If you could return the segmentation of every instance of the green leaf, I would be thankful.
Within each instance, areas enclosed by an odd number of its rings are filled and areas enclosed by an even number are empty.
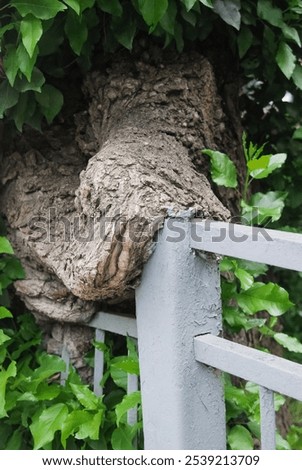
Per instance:
[[[63,105],[63,96],[61,92],[57,89],[51,85],[45,84],[42,89],[41,93],[37,93],[35,94],[37,102],[39,103],[42,112],[46,118],[49,125],[53,121],[54,117],[59,113]]]
[[[93,415],[91,415],[90,420],[83,423],[79,426],[79,429],[75,436],[78,439],[85,439],[89,438],[95,440],[99,439],[99,433],[103,416],[103,410],[99,411]]]
[[[240,59],[243,58],[252,45],[253,41],[253,35],[250,29],[244,25],[240,30],[239,34],[237,38],[238,47],[239,55]]]
[[[39,355],[38,359],[40,366],[37,368],[35,370],[28,380],[35,381],[37,385],[44,381],[46,379],[60,372],[64,372],[66,369],[66,365],[60,357],[43,352]]]
[[[137,27],[136,21],[129,15],[127,14],[121,18],[113,17],[112,22],[112,27],[114,36],[120,44],[129,50],[132,50],[133,41],[136,33]]]
[[[6,342],[11,339],[8,335],[5,334],[3,330],[0,329],[0,346],[4,344]]]
[[[295,28],[291,27],[284,23],[282,26],[282,31],[286,39],[291,40],[296,43],[300,48],[301,46],[301,42],[300,37],[297,30]]]
[[[8,379],[12,377],[16,377],[17,371],[16,366],[16,365],[15,361],[11,362],[7,369],[7,370],[1,368],[0,373],[0,418],[7,416],[6,409],[6,388]]]
[[[201,3],[206,6],[210,8],[213,8],[213,0],[199,0],[200,2]]]
[[[3,254],[13,254],[14,252],[12,247],[8,239],[5,237],[0,236],[0,253]],[[10,101],[10,99],[6,97],[5,92],[5,88],[3,91],[3,84],[7,84],[9,88],[11,88],[8,83],[9,82],[3,82],[0,87],[0,94],[1,98],[0,103],[0,107],[3,103],[3,101],[7,100],[8,104]]]
[[[36,18],[32,15],[27,15],[21,22],[20,26],[20,30],[23,44],[30,57],[32,57],[34,53],[37,44],[42,35],[43,31],[42,24],[40,19]]]
[[[254,194],[248,204],[243,201],[241,202],[242,212],[242,217],[244,222],[248,225],[252,223],[256,223],[258,225],[263,225],[269,219],[273,222],[279,220],[282,214],[285,205],[284,201],[287,197],[287,193],[276,191],[271,191],[265,194],[261,193]]]
[[[28,53],[23,44],[24,43],[20,43],[17,49],[17,59],[20,71],[25,75],[29,83],[31,80],[32,74],[34,66],[36,62],[38,51],[37,46],[32,56],[31,58]]]
[[[61,442],[65,450],[66,448],[66,440],[77,432],[80,426],[85,423],[91,421],[92,416],[88,411],[82,410],[74,410],[67,416],[66,420],[62,423]]]
[[[3,118],[5,111],[13,107],[18,101],[19,93],[13,88],[11,86],[7,80],[4,80],[0,86],[0,119]],[[0,237],[0,253],[8,253],[12,254],[13,251],[8,241],[5,237]]]
[[[119,426],[122,417],[131,409],[135,407],[141,403],[141,392],[137,391],[127,395],[125,395],[122,401],[122,402],[117,405],[115,410],[117,419],[117,425]]]
[[[289,336],[289,335],[282,333],[278,333],[274,334],[274,339],[282,346],[288,350],[292,352],[298,353],[302,353],[302,345],[298,340],[297,338]]]
[[[168,8],[163,17],[161,18],[160,23],[161,27],[166,31],[173,36],[174,35],[175,27],[175,22],[177,14],[177,8],[176,4],[174,0],[170,0]]]
[[[49,443],[53,441],[55,433],[59,430],[61,430],[68,415],[68,409],[66,405],[62,403],[58,403],[46,409],[39,415],[33,417],[33,422],[30,427],[30,430],[33,436],[34,442],[34,450],[39,449],[46,446]]]
[[[236,268],[234,272],[235,276],[239,279],[241,287],[244,290],[246,290],[252,286],[254,282],[254,279],[252,275],[245,270],[240,268]]]
[[[29,14],[31,14],[35,17],[43,20],[47,20],[52,18],[56,16],[60,11],[64,11],[67,7],[62,3],[57,0],[11,0],[11,6],[15,7],[18,11],[22,17],[24,17]]]
[[[123,12],[123,9],[121,4],[119,0],[97,0],[97,3],[101,10],[114,16],[121,17]]]
[[[237,308],[233,307],[225,306],[223,309],[223,319],[231,328],[239,331],[243,328],[246,332],[253,328],[257,328],[261,327],[265,325],[266,321],[265,319],[251,318]]]
[[[16,82],[15,80],[14,88],[18,91],[22,93],[26,93],[28,91],[32,91],[41,92],[42,87],[45,82],[45,78],[43,74],[40,70],[35,67],[34,67],[31,78],[31,80],[29,83],[27,80],[24,76],[20,77],[17,77]]]
[[[228,24],[232,26],[239,31],[241,22],[240,5],[241,7],[240,0],[213,0],[213,4],[214,10],[222,19],[224,21]]]
[[[72,10],[68,14],[67,19],[65,25],[65,32],[69,41],[71,47],[76,54],[80,55],[81,52],[84,45],[87,40],[88,36],[88,30],[86,22],[85,16],[82,15],[81,17],[77,16]]]
[[[15,257],[10,257],[6,259],[5,266],[5,274],[8,276],[13,280],[18,279],[22,279],[25,277],[25,273],[20,261],[20,260]]]
[[[17,51],[15,46],[10,44],[9,43],[6,47],[6,53],[3,60],[3,64],[6,75],[9,82],[12,87],[14,86],[15,81],[19,68],[19,66],[17,56]]]
[[[279,46],[276,57],[276,61],[280,69],[286,77],[288,79],[290,79],[293,74],[294,71],[296,66],[296,58],[290,46],[284,42],[282,41]]]
[[[63,0],[65,4],[69,6],[77,15],[80,15],[81,11],[81,9],[80,0]]]
[[[129,425],[125,424],[121,424],[119,428],[115,429],[112,434],[111,442],[113,450],[133,450],[132,439],[132,435],[131,428]]]
[[[3,306],[0,306],[0,319],[9,318],[13,318],[13,316],[9,310]]]
[[[219,185],[227,187],[233,188],[237,187],[237,177],[236,168],[234,164],[227,155],[217,151],[213,151],[205,148],[202,152],[210,157],[211,161],[211,175],[214,182]]]
[[[80,385],[71,383],[70,385],[73,392],[76,397],[81,404],[88,410],[96,410],[100,408],[100,399],[89,389],[88,385]]]
[[[288,292],[284,289],[276,284],[270,282],[269,284],[259,283],[255,283],[252,287],[245,291],[239,293],[236,297],[239,306],[248,314],[253,314],[263,310],[268,312],[271,316],[280,316],[293,306],[293,304],[289,299]]]
[[[165,13],[168,7],[168,0],[138,0],[139,9],[147,25],[151,27],[155,27],[161,19]]]
[[[298,140],[302,140],[302,127],[300,127],[296,129],[293,134],[292,139]]]
[[[229,431],[228,436],[228,443],[232,451],[233,450],[253,450],[254,446],[253,439],[251,433],[248,431],[249,430],[241,425],[236,425]]]
[[[120,356],[116,358],[114,358],[111,362],[111,369],[117,369],[125,372],[129,374],[138,375],[139,375],[139,367],[138,360],[132,357],[124,356]]]
[[[279,153],[281,154],[267,155],[262,156],[258,159],[252,160],[247,163],[248,168],[250,176],[256,179],[261,179],[265,178],[275,170],[281,167],[285,163],[287,156],[285,153]]]
[[[260,18],[266,21],[270,24],[274,26],[280,27],[284,25],[283,17],[281,9],[273,5],[271,0],[258,0],[257,7],[257,13]]]
[[[301,90],[302,90],[302,66],[299,64],[297,64],[293,73],[292,78],[293,81],[297,87]]]
[[[197,2],[197,0],[182,0],[182,2],[185,6],[188,12],[189,11],[190,11]]]

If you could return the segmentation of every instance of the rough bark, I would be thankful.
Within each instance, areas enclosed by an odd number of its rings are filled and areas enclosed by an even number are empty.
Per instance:
[[[83,347],[92,338],[89,329],[75,326],[66,332],[65,322],[77,324],[87,322],[99,308],[99,302],[121,302],[133,297],[143,266],[154,249],[154,236],[167,215],[176,214],[188,209],[198,216],[226,220],[230,214],[227,208],[218,200],[204,174],[207,167],[207,158],[200,153],[202,148],[215,148],[231,154],[235,162],[240,161],[238,129],[230,124],[232,118],[217,91],[215,74],[208,60],[196,53],[188,55],[166,55],[158,52],[156,48],[142,55],[145,61],[125,53],[118,56],[105,71],[92,73],[85,81],[84,90],[88,105],[87,110],[74,116],[73,125],[63,122],[50,127],[42,135],[28,129],[15,143],[13,152],[7,152],[1,168],[2,187],[0,209],[5,214],[11,241],[26,270],[26,279],[15,283],[17,293],[45,328],[49,351],[60,353],[64,335],[75,362],[81,368]],[[223,202],[232,209],[238,195],[234,191],[230,199]]]

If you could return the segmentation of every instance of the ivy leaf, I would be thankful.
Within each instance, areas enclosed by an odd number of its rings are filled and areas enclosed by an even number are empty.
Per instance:
[[[32,74],[34,66],[35,65],[38,53],[38,48],[36,47],[34,52],[32,56],[30,57],[28,53],[23,44],[24,43],[20,43],[17,49],[17,60],[19,67],[21,71],[25,76],[30,83],[32,75]]]
[[[298,140],[302,140],[302,127],[300,127],[296,129],[293,134],[292,139]]]
[[[13,316],[10,311],[6,308],[2,306],[0,308],[0,319],[9,318],[13,318]]]
[[[141,392],[137,391],[127,395],[125,395],[122,401],[122,402],[117,405],[115,410],[117,419],[116,423],[117,423],[118,427],[119,425],[122,417],[131,409],[135,407],[139,404],[141,403]]]
[[[34,67],[31,78],[31,82],[28,82],[26,78],[22,76],[23,77],[17,77],[16,82],[15,80],[14,88],[18,91],[22,93],[24,93],[28,91],[34,91],[41,92],[42,87],[45,82],[45,78],[43,74],[38,68]]]
[[[3,330],[0,329],[0,346],[4,344],[6,342],[11,339],[8,335],[5,334]]]
[[[269,284],[259,283],[255,283],[252,287],[245,291],[239,293],[236,297],[238,304],[246,313],[251,314],[264,310],[273,316],[280,316],[293,306],[293,304],[289,299],[288,292],[284,289],[276,284],[270,282]]]
[[[63,0],[65,4],[69,6],[77,15],[80,15],[81,11],[81,7],[79,1],[80,0]]]
[[[197,2],[197,0],[182,0],[182,2],[185,6],[188,12],[189,11],[190,11]]]
[[[294,71],[296,66],[296,58],[290,46],[284,42],[282,41],[279,46],[276,56],[276,61],[279,67],[288,80],[289,79],[290,79],[293,74]]]
[[[97,3],[101,10],[114,16],[121,17],[123,12],[123,9],[121,4],[119,0],[97,0]]]
[[[156,26],[165,13],[168,7],[168,0],[138,0],[139,9],[147,25],[153,28]]]
[[[0,86],[0,94],[1,98],[0,103],[0,119],[3,118],[5,111],[11,108],[18,102],[19,94],[15,89],[11,87],[8,81],[4,80]],[[12,251],[1,251],[2,250],[9,250],[7,242],[5,242],[4,237],[0,237],[0,249],[0,253],[12,253]]]
[[[43,447],[47,444],[53,441],[55,433],[59,430],[61,430],[66,419],[68,415],[68,409],[66,405],[62,403],[58,403],[43,410],[41,414],[33,417],[33,422],[30,427],[30,430],[33,436],[34,442],[34,448],[35,450],[39,449]]]
[[[254,281],[254,279],[252,275],[245,270],[241,268],[237,268],[234,272],[235,276],[239,279],[240,283],[242,289],[245,290],[249,288],[253,285]]]
[[[131,427],[127,424],[121,424],[119,428],[115,429],[112,434],[111,442],[113,450],[133,450],[132,440],[132,436]]]
[[[237,38],[238,47],[239,55],[240,58],[243,58],[247,52],[250,48],[253,42],[253,35],[249,27],[243,26],[240,30],[240,32]]]
[[[286,39],[294,41],[300,48],[301,46],[301,42],[300,37],[297,30],[295,28],[291,27],[284,23],[282,26],[282,31]]]
[[[202,4],[210,8],[213,8],[213,0],[199,0]]]
[[[6,47],[6,53],[3,60],[3,64],[6,76],[11,86],[14,87],[15,80],[18,72],[19,68],[17,57],[17,51],[15,46],[10,44],[9,43]]]
[[[122,18],[113,17],[112,22],[112,27],[114,35],[118,42],[123,46],[129,50],[131,50],[137,27],[136,21],[128,14],[126,12],[126,15],[121,17]]]
[[[223,21],[232,26],[239,31],[241,22],[240,6],[241,8],[240,0],[214,0],[213,3],[214,11],[221,17]]]
[[[0,418],[7,416],[6,409],[6,390],[7,382],[10,377],[15,377],[17,372],[16,365],[14,361],[10,363],[6,371],[5,369],[0,371]]]
[[[211,175],[214,182],[219,185],[227,187],[233,188],[237,187],[237,179],[236,168],[234,164],[227,155],[217,151],[213,151],[205,148],[202,152],[210,157],[211,161]]]
[[[241,425],[236,425],[229,431],[228,436],[228,443],[232,451],[233,450],[253,450],[254,446],[253,439],[251,434],[248,429]]]
[[[6,259],[5,264],[5,274],[10,277],[10,279],[14,280],[16,279],[20,279],[24,278],[25,275],[24,270],[19,259],[18,259],[14,257],[10,257]]]
[[[0,235],[0,253],[3,254],[14,254],[13,249],[9,241],[6,237],[1,237]],[[3,82],[0,87],[0,97],[1,95],[0,108],[2,104],[2,100],[5,100],[5,94],[3,90],[4,87],[2,85],[6,83],[8,84],[7,82]]]
[[[294,70],[292,77],[292,79],[296,86],[301,90],[302,90],[302,66],[299,64],[297,64]]]
[[[70,11],[67,18],[65,25],[65,31],[69,41],[71,47],[76,54],[80,55],[81,52],[84,45],[87,40],[88,36],[88,30],[86,22],[85,16],[82,15],[81,17],[77,16],[74,12]]]
[[[103,410],[99,411],[93,415],[90,414],[90,420],[83,423],[79,426],[79,429],[75,436],[78,439],[85,439],[89,438],[93,440],[97,440],[99,437],[99,433],[102,420],[103,416]]]
[[[117,369],[125,372],[129,374],[138,375],[139,375],[139,369],[138,360],[135,359],[131,357],[125,356],[119,356],[111,361],[111,369]]]
[[[272,222],[279,220],[282,214],[285,205],[284,201],[287,196],[287,193],[276,191],[271,191],[265,194],[259,192],[253,195],[248,205],[243,200],[241,204],[242,210],[242,216],[247,224],[254,222],[261,226],[267,219],[271,219]]]
[[[279,27],[284,25],[282,11],[281,9],[273,5],[271,0],[258,0],[257,7],[257,13],[260,18],[266,21],[271,25]]]
[[[30,57],[32,57],[34,53],[37,44],[42,35],[43,31],[41,20],[37,18],[30,14],[25,17],[21,22],[20,26],[20,30],[23,44]]]
[[[247,164],[249,171],[250,176],[256,179],[261,179],[265,178],[275,170],[281,167],[285,163],[287,156],[284,152],[279,154],[269,155],[264,155],[257,159],[248,161]]]
[[[40,93],[35,93],[36,99],[40,106],[42,112],[46,118],[49,125],[53,121],[54,117],[59,113],[63,105],[63,97],[62,93],[51,85],[45,84],[42,89]]]
[[[81,404],[88,410],[96,410],[100,408],[100,401],[98,397],[89,389],[88,385],[80,385],[71,383],[70,385],[73,392],[76,397]]]
[[[15,7],[18,11],[22,17],[24,17],[31,13],[35,17],[43,20],[47,20],[55,17],[60,11],[64,11],[67,7],[62,3],[57,0],[11,0],[11,6]]]
[[[274,334],[274,339],[282,346],[288,350],[292,352],[298,353],[302,353],[302,345],[298,340],[297,338],[289,336],[289,335],[282,333],[278,333]]]

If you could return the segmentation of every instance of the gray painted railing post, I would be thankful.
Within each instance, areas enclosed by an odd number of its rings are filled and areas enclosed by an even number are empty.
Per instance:
[[[194,352],[194,337],[206,333],[219,334],[221,327],[220,282],[217,263],[213,260],[203,259],[190,249],[190,221],[182,219],[168,219],[159,235],[156,248],[144,270],[141,284],[136,291],[138,337],[139,348],[144,429],[145,449],[225,449],[225,409],[223,389],[219,373],[195,361]]]

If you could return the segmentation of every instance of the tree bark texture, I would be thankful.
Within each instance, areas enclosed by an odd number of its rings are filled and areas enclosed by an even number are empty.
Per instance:
[[[209,61],[196,53],[185,55],[162,55],[153,62],[134,58],[123,52],[102,72],[91,72],[84,84],[84,92],[89,105],[86,111],[75,116],[74,126],[55,124],[41,135],[29,130],[17,142],[13,153],[4,157],[1,170],[2,188],[0,209],[6,217],[10,238],[26,270],[26,279],[15,283],[17,292],[39,320],[79,323],[87,322],[97,310],[100,301],[123,300],[133,296],[143,267],[154,248],[154,237],[166,216],[190,209],[199,217],[227,220],[230,215],[227,198],[221,203],[204,175],[208,159],[200,152],[205,147],[230,153],[238,167],[239,134],[230,124],[232,119],[218,93],[214,71]]]

